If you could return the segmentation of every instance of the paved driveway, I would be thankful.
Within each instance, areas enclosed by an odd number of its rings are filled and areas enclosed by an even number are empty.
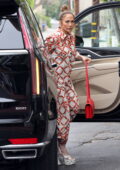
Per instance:
[[[68,170],[66,169],[73,170],[120,170],[120,123],[71,123],[71,129],[68,146],[69,150],[72,155],[76,157],[77,161],[76,165],[70,166],[69,167],[65,166],[59,166],[59,170]]]

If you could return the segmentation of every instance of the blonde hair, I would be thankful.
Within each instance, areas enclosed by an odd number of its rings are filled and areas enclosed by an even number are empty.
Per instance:
[[[61,8],[61,12],[59,16],[59,20],[62,20],[65,16],[66,14],[70,14],[74,16],[72,17],[75,17],[73,13],[72,13],[67,5],[63,5]]]

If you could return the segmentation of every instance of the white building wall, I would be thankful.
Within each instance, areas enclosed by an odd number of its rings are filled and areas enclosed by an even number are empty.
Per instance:
[[[92,0],[79,0],[80,10],[80,12],[88,7],[92,6]]]

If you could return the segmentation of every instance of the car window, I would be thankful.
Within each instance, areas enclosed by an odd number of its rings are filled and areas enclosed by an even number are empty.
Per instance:
[[[20,29],[20,26],[18,20],[17,14],[12,16],[4,16],[0,18],[0,49],[23,49],[24,47],[22,36]]]
[[[99,10],[95,12],[91,13],[82,19],[76,26],[76,31],[75,29],[76,35],[76,46],[91,47],[112,48],[110,47],[119,48],[120,46],[120,8],[108,8],[110,9],[105,9]]]
[[[25,11],[23,12],[27,15],[25,15],[27,19],[27,21],[29,25],[31,33],[31,35],[33,39],[34,43],[33,43],[35,47],[36,48],[45,46],[44,45],[44,43],[43,38],[41,33],[37,22],[33,13],[31,9],[26,7],[27,6],[23,6],[23,8],[21,8]]]

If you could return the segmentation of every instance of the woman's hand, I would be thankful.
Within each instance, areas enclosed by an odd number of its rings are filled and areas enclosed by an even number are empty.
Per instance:
[[[75,58],[78,60],[82,60],[84,64],[85,62],[90,63],[91,62],[91,58],[81,55],[79,55]]]
[[[83,56],[81,56],[82,61],[85,63],[85,62],[90,63],[91,62],[91,58]]]

